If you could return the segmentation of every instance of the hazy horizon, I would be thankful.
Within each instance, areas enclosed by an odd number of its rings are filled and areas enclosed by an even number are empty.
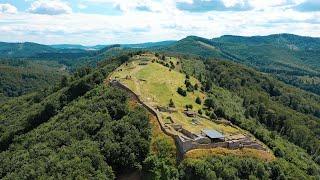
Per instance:
[[[170,40],[178,40],[190,35],[200,36],[206,38],[212,38],[230,34],[244,36],[268,35],[272,34],[287,33],[305,36],[319,37],[320,31],[320,0],[276,0],[272,1],[258,0],[146,0],[134,0],[128,1],[120,0],[5,0],[0,0],[0,42],[34,42],[42,44],[78,44],[89,46],[100,44],[104,45],[113,44],[133,44],[147,42],[156,42]]]
[[[49,46],[64,45],[71,45],[88,47],[101,46],[118,45],[116,44],[123,45],[129,45],[151,43],[167,42],[172,41],[178,41],[190,36],[195,36],[193,35],[189,35],[180,39],[173,40],[173,39],[166,40],[152,41],[143,42],[127,43],[121,43],[103,44],[96,44],[90,45],[82,44],[64,43],[46,44],[38,43],[40,42],[22,41],[21,42],[15,41],[10,42],[0,40],[0,42],[7,43],[33,43],[45,45]],[[286,33],[278,33],[276,34],[262,35],[248,36],[244,36],[228,34],[215,37],[209,38],[205,38],[207,39],[211,39],[218,38],[224,36],[234,36],[247,37],[264,36],[264,37],[267,36],[283,34],[288,34],[298,36],[302,36],[314,38],[320,38],[320,36],[309,36],[301,35]],[[206,37],[202,37],[200,38],[204,38]],[[196,36],[199,37],[201,36]]]

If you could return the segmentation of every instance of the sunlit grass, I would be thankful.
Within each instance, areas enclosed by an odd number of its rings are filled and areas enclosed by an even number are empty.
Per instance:
[[[276,159],[274,155],[271,153],[265,151],[253,149],[244,148],[242,149],[237,149],[233,150],[224,148],[215,148],[211,149],[200,149],[192,150],[186,153],[185,158],[194,158],[192,159],[204,158],[209,157],[215,155],[234,155],[242,157],[251,157],[259,159],[266,161],[272,161]]]
[[[184,97],[177,93],[178,86],[179,87],[186,89],[185,85],[186,75],[178,71],[170,69],[156,62],[149,61],[147,65],[138,65],[142,61],[137,60],[121,66],[111,77],[117,77],[120,81],[128,86],[132,90],[139,95],[141,99],[154,105],[167,106],[172,98],[178,112],[172,113],[162,113],[165,118],[169,116],[173,119],[174,123],[181,124],[185,128],[194,133],[199,134],[204,129],[214,129],[221,132],[226,135],[239,133],[239,130],[231,126],[216,123],[210,120],[197,117],[199,124],[192,123],[192,118],[187,117],[183,112],[185,109],[185,105],[193,105],[193,111],[197,111],[204,107],[194,102],[198,96],[204,101],[207,96],[199,90],[192,92],[187,92],[187,96]],[[190,77],[190,81],[193,85],[197,84],[200,85],[199,81],[193,77]],[[172,61],[176,65],[178,60],[175,58],[167,58],[167,62]]]

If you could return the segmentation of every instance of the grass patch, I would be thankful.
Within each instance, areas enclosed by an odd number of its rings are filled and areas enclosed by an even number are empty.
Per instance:
[[[232,150],[224,148],[216,148],[212,149],[200,149],[192,150],[186,153],[185,158],[190,158],[194,159],[203,158],[209,157],[215,155],[233,155],[243,157],[251,157],[259,159],[266,161],[272,161],[276,159],[274,155],[271,153],[264,151],[253,149],[244,148],[242,149],[238,149]]]
[[[186,81],[186,75],[176,70],[171,70],[163,65],[156,62],[150,61],[155,57],[148,57],[151,59],[144,65],[139,65],[142,61],[137,58],[135,60],[121,66],[115,71],[111,77],[117,79],[128,86],[132,90],[139,95],[142,100],[156,106],[168,106],[171,98],[172,99],[178,112],[172,113],[161,113],[165,117],[171,116],[174,122],[180,124],[185,128],[194,133],[199,134],[204,129],[214,129],[221,132],[226,135],[239,133],[239,129],[221,124],[216,123],[207,119],[198,117],[197,119],[199,123],[196,124],[191,120],[195,118],[189,118],[183,113],[186,105],[192,105],[195,112],[204,107],[196,103],[195,101],[197,97],[201,97],[202,103],[206,98],[206,94],[197,89],[193,92],[187,92],[187,96],[185,97],[177,93],[178,86],[186,90],[185,79]],[[190,81],[192,85],[197,84],[201,86],[200,82],[198,80],[191,76]],[[167,62],[173,61],[171,62],[176,65],[179,59],[167,57]],[[142,60],[145,64],[145,55]]]

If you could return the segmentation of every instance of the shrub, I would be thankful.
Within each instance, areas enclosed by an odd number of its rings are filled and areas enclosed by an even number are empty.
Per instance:
[[[175,105],[172,99],[170,99],[169,106],[170,107],[175,108]]]
[[[193,109],[193,105],[189,104],[190,105],[185,105],[185,106],[187,110],[192,109]]]
[[[217,116],[219,117],[226,118],[226,115],[224,109],[223,109],[220,107],[219,107],[214,111]]]
[[[200,105],[201,105],[202,101],[200,97],[197,97],[195,102]]]
[[[284,152],[280,149],[279,148],[275,148],[274,153],[276,157],[283,157],[284,156]]]
[[[199,85],[197,83],[194,85],[194,89],[197,90],[199,89]]]
[[[213,112],[210,114],[210,119],[215,120],[218,118],[216,114]]]
[[[204,103],[205,106],[210,109],[210,108],[215,109],[216,108],[216,104],[213,99],[206,99]]]
[[[187,96],[187,92],[180,87],[179,86],[177,90],[178,94],[180,94],[181,96],[185,96],[183,97]]]

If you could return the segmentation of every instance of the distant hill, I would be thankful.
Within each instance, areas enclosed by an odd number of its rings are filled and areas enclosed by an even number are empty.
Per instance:
[[[286,82],[312,92],[320,94],[320,84],[317,83],[320,76],[320,38],[316,38],[300,36],[289,34],[275,34],[277,35],[261,36],[256,36],[248,37],[227,35],[212,39],[207,39],[194,36],[189,36],[166,47],[158,48],[159,51],[176,54],[187,55],[200,56],[204,58],[209,58],[226,60],[230,60],[253,67],[263,72],[271,73],[275,75],[280,79]]]
[[[169,52],[179,54],[194,55],[206,57],[211,57],[222,58],[224,57],[220,50],[216,48],[213,44],[211,40],[195,36],[189,36],[176,42],[165,47],[161,47],[158,49],[162,51]]]
[[[316,38],[303,36],[299,36],[291,34],[273,34],[275,35],[263,36],[256,36],[248,37],[238,36],[226,35],[219,37],[221,38],[215,38],[211,40],[221,42],[236,43],[244,43],[250,45],[268,44],[272,44],[278,46],[295,50],[319,50],[320,48],[320,38]]]
[[[68,74],[66,67],[53,61],[39,61],[17,60],[0,60],[0,103],[4,101],[5,99],[23,95],[32,92],[43,89],[52,87],[54,85],[58,84],[63,76],[67,76]]]
[[[88,50],[99,50],[104,48],[108,45],[100,45],[90,46],[86,46],[75,44],[58,44],[54,45],[50,45],[50,47],[52,47],[56,49],[73,49]]]
[[[136,44],[121,44],[121,47],[128,48],[150,48],[159,47],[168,46],[173,44],[177,41],[171,40],[169,41],[165,41],[155,42],[151,42]]]
[[[67,44],[53,45],[49,46],[33,43],[0,43],[0,58],[17,58],[43,60],[53,60],[74,68],[84,64],[89,64],[94,65],[102,59],[116,56],[125,52],[144,50],[158,51],[178,55],[189,55],[198,57],[225,60],[229,60],[250,66],[260,71],[275,75],[281,80],[285,82],[320,95],[320,38],[307,37],[288,34],[276,34],[267,36],[254,36],[250,37],[227,35],[218,38],[208,39],[195,36],[189,36],[178,41],[171,41],[151,42],[136,44],[126,44],[106,45],[88,46]]]
[[[223,53],[228,54],[232,54],[237,57],[241,61],[243,61],[247,64],[251,65],[256,64],[259,68],[259,64],[270,63],[268,64],[276,63],[283,66],[290,66],[307,70],[320,70],[320,38],[316,38],[299,36],[288,34],[276,34],[278,35],[262,36],[245,37],[235,36],[223,36],[219,38],[212,39],[213,44],[220,48]],[[270,68],[275,69],[276,67]]]
[[[101,50],[105,48],[111,46],[115,46],[113,45],[101,45],[89,46],[85,46],[77,44],[57,44],[55,45],[50,45],[50,47],[57,49],[72,49],[91,50]],[[176,42],[176,41],[171,40],[169,41],[151,42],[144,43],[130,44],[118,44],[123,48],[149,48],[166,46],[170,45]]]
[[[55,58],[57,55],[57,58],[70,57],[74,57],[83,56],[89,53],[87,50],[71,48],[69,49],[65,49],[61,48],[61,49],[51,47],[51,46],[34,43],[29,42],[19,43],[12,43],[0,42],[0,58],[44,58],[42,59],[51,58]]]
[[[27,42],[23,43],[10,43],[0,42],[0,57],[30,57],[38,55],[36,54],[48,53],[52,53],[57,52],[57,50],[49,46],[43,45],[40,44]]]
[[[320,38],[306,37],[288,34],[276,34],[278,35],[245,37],[241,36],[233,36],[229,35],[218,37],[220,38],[209,39],[193,36],[189,36],[162,49],[162,50],[172,52],[183,54],[189,54],[212,58],[222,58],[232,60],[259,68],[264,68],[276,69],[276,67],[272,67],[274,64],[286,67],[289,66],[300,69],[312,71],[316,70],[320,71],[320,56],[317,55],[320,53]],[[269,64],[269,67],[265,66]]]

